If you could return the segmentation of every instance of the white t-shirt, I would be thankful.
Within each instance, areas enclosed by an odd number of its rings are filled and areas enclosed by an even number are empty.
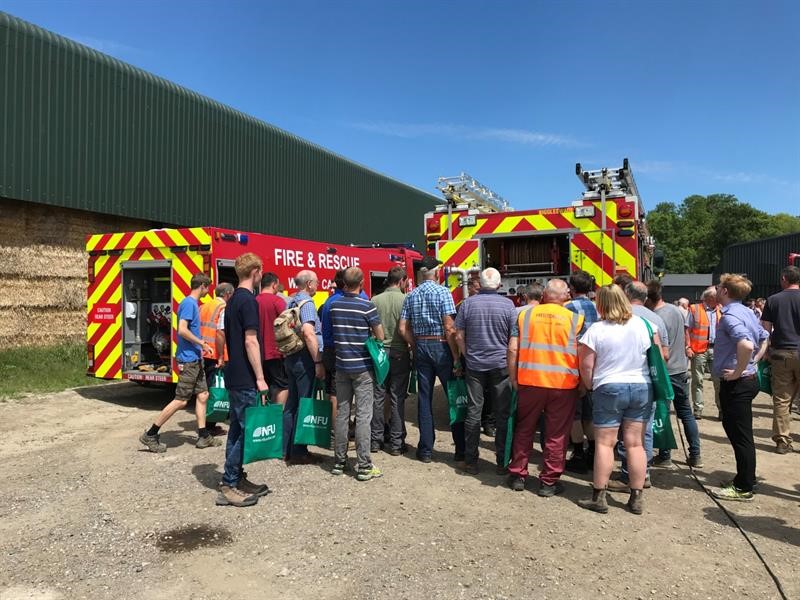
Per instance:
[[[591,325],[578,341],[596,352],[592,385],[593,389],[608,383],[651,383],[646,353],[651,344],[649,332],[642,318],[634,316],[624,325],[602,321],[598,321]]]

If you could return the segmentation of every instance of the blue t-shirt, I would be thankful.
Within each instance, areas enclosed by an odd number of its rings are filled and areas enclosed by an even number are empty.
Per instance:
[[[373,367],[372,359],[365,345],[373,326],[380,324],[380,318],[376,307],[372,302],[361,298],[354,294],[345,293],[337,297],[331,306],[330,311],[334,335],[334,341],[337,371],[352,373],[359,373],[367,371]]]
[[[197,337],[200,338],[200,316],[198,303],[196,299],[191,296],[187,296],[179,305],[177,314],[179,322],[183,320],[187,321],[189,331]],[[176,358],[178,362],[183,363],[195,362],[200,360],[202,355],[202,347],[189,341],[178,335],[177,342]]]

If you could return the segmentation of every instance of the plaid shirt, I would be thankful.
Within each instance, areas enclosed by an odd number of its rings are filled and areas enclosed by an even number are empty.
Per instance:
[[[454,316],[456,312],[454,302],[450,291],[445,287],[429,280],[421,284],[406,296],[399,318],[410,322],[415,337],[426,336],[437,336],[444,337],[444,331],[442,320],[443,316]]]
[[[593,323],[598,321],[599,317],[594,303],[585,296],[579,296],[564,305],[566,308],[584,317],[584,324],[579,332],[579,336],[583,334]]]

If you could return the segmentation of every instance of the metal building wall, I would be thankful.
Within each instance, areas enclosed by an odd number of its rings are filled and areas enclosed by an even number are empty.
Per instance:
[[[334,242],[413,241],[421,246],[423,214],[432,207],[437,198],[347,160],[291,134],[165,80],[11,16],[0,11],[0,196],[179,225],[212,225]]]
[[[788,265],[788,254],[793,253],[800,253],[800,233],[794,233],[755,241],[736,244],[727,247],[724,251],[718,267],[714,272],[714,281],[718,282],[720,273],[738,273],[746,275],[754,285],[750,297],[767,297],[772,294],[780,291],[780,273],[783,268]]]

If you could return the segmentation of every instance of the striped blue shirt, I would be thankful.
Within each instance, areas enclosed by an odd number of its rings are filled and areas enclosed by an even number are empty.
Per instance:
[[[452,316],[456,314],[455,304],[449,289],[433,281],[429,280],[421,284],[406,296],[401,312],[400,318],[410,322],[415,337],[426,336],[437,336],[444,337],[444,330],[442,320],[444,316]]]
[[[584,317],[584,323],[579,333],[579,337],[594,323],[598,321],[599,317],[594,303],[585,296],[578,296],[564,305],[565,308]]]
[[[492,291],[481,290],[478,294],[468,298],[461,303],[455,322],[456,329],[464,331],[466,351],[465,358],[467,368],[472,371],[488,371],[494,369],[502,369],[507,367],[507,353],[509,340],[516,328],[517,316],[516,308],[511,300]]]
[[[336,360],[336,369],[347,373],[360,373],[372,369],[373,363],[365,344],[370,334],[371,327],[381,324],[377,309],[371,301],[362,299],[355,294],[345,292],[330,304],[330,316],[332,325]]]

